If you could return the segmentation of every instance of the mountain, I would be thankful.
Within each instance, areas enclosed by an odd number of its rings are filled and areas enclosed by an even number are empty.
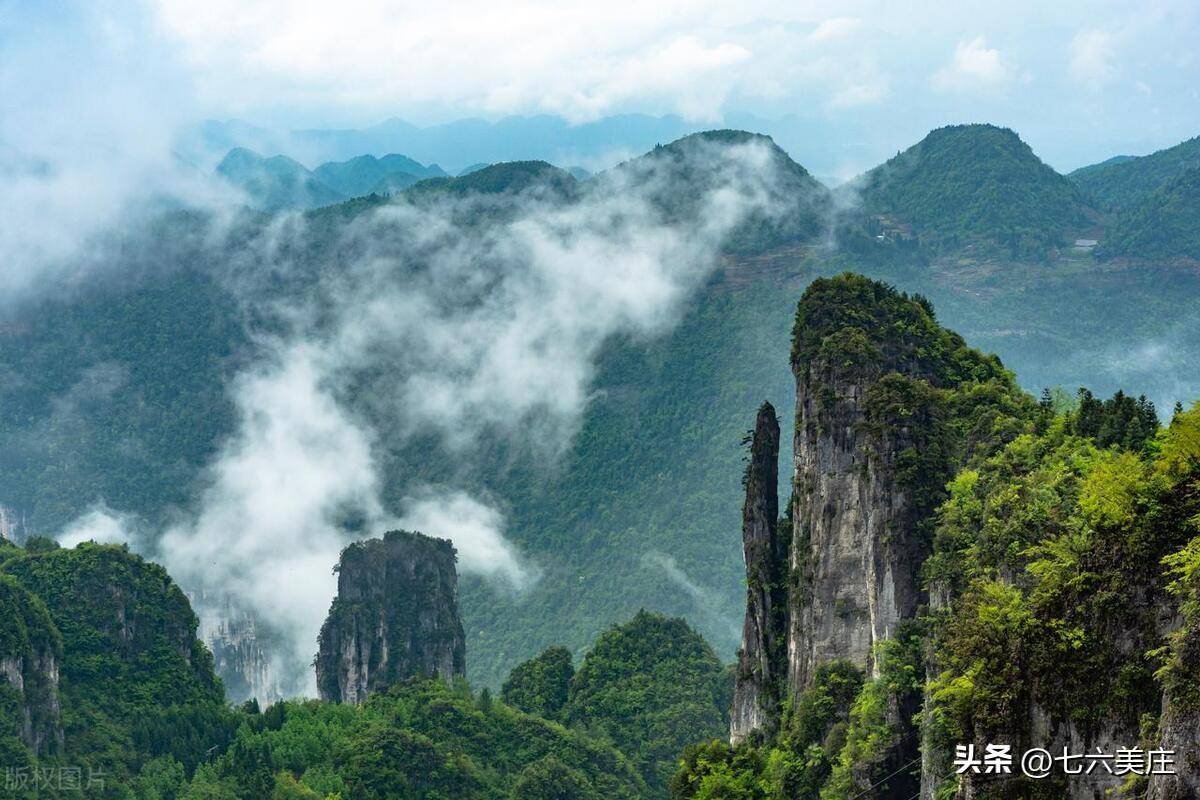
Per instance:
[[[1105,233],[1102,254],[1139,258],[1186,259],[1200,262],[1200,166],[1187,170],[1150,193],[1140,202],[1117,213]]]
[[[643,188],[669,221],[682,218],[693,218],[700,213],[699,200],[730,180],[734,171],[755,171],[772,175],[765,210],[753,212],[728,238],[726,246],[731,252],[746,253],[760,252],[774,247],[811,241],[824,233],[831,223],[832,205],[829,191],[767,136],[734,130],[717,130],[692,134],[665,145],[660,145],[641,157],[622,163],[608,172],[607,177],[626,181]],[[603,172],[596,180],[606,179]]]
[[[427,179],[415,185],[407,195],[411,198],[434,197],[445,194],[459,197],[474,194],[516,194],[537,187],[543,188],[550,192],[566,197],[574,192],[576,181],[569,173],[543,161],[517,161],[491,164],[459,176]]]
[[[1088,385],[1098,392],[1147,393],[1162,407],[1200,395],[1200,348],[1189,334],[1200,326],[1200,309],[1179,299],[1200,296],[1200,275],[1161,264],[1126,265],[1119,260],[1011,260],[965,268],[954,257],[910,265],[831,248],[821,233],[826,192],[818,188],[809,205],[792,198],[792,225],[767,227],[761,248],[726,253],[712,278],[682,305],[676,325],[649,339],[615,337],[598,353],[586,408],[570,447],[552,464],[533,462],[494,440],[473,454],[476,470],[418,447],[381,453],[388,502],[399,502],[410,484],[458,483],[506,501],[507,537],[546,572],[541,581],[522,597],[506,596],[472,575],[461,576],[459,605],[469,652],[468,675],[475,684],[498,687],[512,666],[555,644],[579,656],[610,623],[631,618],[641,607],[688,619],[726,660],[738,649],[746,588],[739,542],[742,452],[749,411],[770,399],[782,421],[793,419],[795,390],[786,366],[797,298],[814,278],[852,269],[930,298],[942,322],[1003,359],[1027,390]],[[23,520],[22,535],[55,534],[100,500],[155,527],[170,523],[170,509],[188,508],[208,465],[238,424],[228,382],[261,357],[254,314],[243,314],[248,298],[226,274],[229,265],[257,267],[243,259],[270,230],[256,216],[239,222],[228,250],[209,249],[210,231],[194,216],[178,214],[144,232],[131,229],[115,246],[121,281],[97,277],[0,312],[0,494],[6,517]],[[338,251],[338,232],[387,201],[377,198],[317,209],[289,245],[297,256],[291,274],[271,274],[271,296],[302,296],[320,275],[336,274],[354,254]],[[495,165],[477,188],[531,185],[530,174],[565,180],[545,164],[522,167]],[[647,155],[642,174],[675,178],[679,148],[708,147],[700,137]],[[687,183],[661,192],[663,207],[686,203]],[[748,134],[729,134],[738,140],[778,159],[768,143]],[[781,163],[792,184],[808,190],[807,171]],[[786,464],[794,440],[785,432],[779,445]]]
[[[61,549],[46,540],[33,540],[24,549],[5,544],[0,548],[0,619],[0,697],[0,750],[12,770],[77,768],[92,791],[107,780],[113,792],[130,782],[145,762],[161,755],[192,770],[208,750],[226,745],[236,727],[213,669],[211,656],[196,638],[197,621],[186,598],[162,568],[141,559],[123,547],[85,543],[73,549]],[[36,785],[25,787],[10,782],[5,797],[36,798]]]
[[[1200,167],[1200,136],[1142,157],[1119,157],[1074,171],[1069,175],[1087,199],[1101,209],[1112,212],[1127,211],[1138,206],[1152,194],[1180,176],[1187,170]]]
[[[287,154],[306,163],[342,161],[364,154],[382,156],[388,153],[405,153],[424,163],[435,162],[452,166],[460,173],[467,165],[529,159],[572,164],[591,159],[611,162],[622,154],[644,152],[658,143],[669,142],[701,128],[678,117],[631,114],[608,117],[592,122],[574,125],[561,118],[547,115],[506,117],[498,120],[464,119],[420,128],[397,118],[359,129],[274,131],[238,121],[206,121],[186,134],[181,146],[197,163],[207,163],[204,153],[224,153],[235,147]]]
[[[739,786],[744,800],[858,798],[1095,798],[1139,785],[1149,798],[1192,798],[1200,787],[1200,770],[1193,761],[1152,772],[1144,762],[1134,780],[1102,768],[1050,771],[1043,778],[954,767],[963,750],[997,742],[1074,754],[1109,753],[1110,743],[1138,740],[1146,750],[1196,747],[1200,718],[1200,407],[1177,411],[1161,429],[1151,406],[1120,394],[1103,403],[1082,389],[1077,407],[1024,394],[997,359],[969,348],[961,337],[940,325],[928,300],[851,273],[811,283],[798,306],[791,347],[796,396],[794,471],[790,508],[776,521],[770,479],[779,433],[772,408],[761,406],[750,443],[743,531],[748,586],[742,657],[737,671],[730,746],[720,741],[689,749],[671,785],[676,800],[704,798],[707,785]]]
[[[216,174],[245,192],[253,207],[268,211],[296,208],[306,209],[333,204],[347,199],[345,195],[326,185],[309,170],[297,161],[282,155],[265,158],[245,148],[236,148],[229,152],[216,168]]]
[[[313,177],[345,197],[356,197],[374,193],[385,193],[378,190],[386,187],[390,193],[403,189],[424,178],[445,176],[444,172],[435,165],[429,168],[403,155],[390,154],[380,158],[369,155],[362,155],[343,162],[325,162],[312,171]]]
[[[391,531],[381,538],[355,543],[343,550],[337,566],[338,591],[319,636],[319,649],[315,664],[318,690],[322,699],[353,703],[363,702],[369,695],[416,677],[438,677],[448,682],[465,677],[465,642],[457,605],[458,585],[455,550],[450,542],[405,531]]]
[[[922,141],[865,174],[852,185],[866,213],[882,221],[885,227],[911,227],[924,245],[940,251],[981,245],[1012,254],[1034,255],[1064,243],[1068,235],[1088,225],[1088,215],[1081,194],[1069,180],[1042,162],[1014,131],[990,125],[953,125],[931,131]]]

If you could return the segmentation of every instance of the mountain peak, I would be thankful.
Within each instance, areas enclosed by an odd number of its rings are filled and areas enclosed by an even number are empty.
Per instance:
[[[894,219],[911,226],[926,243],[938,247],[958,247],[978,244],[1005,249],[1013,255],[1043,252],[1063,241],[1070,230],[1087,224],[1086,210],[1078,191],[1069,180],[1045,164],[1013,130],[989,124],[967,124],[938,127],[917,143],[868,173],[857,183],[865,211],[870,215]]]

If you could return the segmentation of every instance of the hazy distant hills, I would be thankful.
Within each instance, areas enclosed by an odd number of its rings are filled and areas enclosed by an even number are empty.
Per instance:
[[[252,206],[261,210],[308,209],[339,203],[352,198],[373,194],[391,194],[405,189],[426,178],[446,177],[446,173],[435,164],[427,166],[403,155],[391,154],[380,158],[370,155],[361,155],[343,162],[326,162],[312,171],[287,156],[279,155],[264,157],[248,149],[239,147],[230,151],[218,165],[215,172],[245,193]]]
[[[1142,157],[1119,156],[1072,172],[1069,177],[1076,183],[1091,203],[1104,211],[1122,211],[1131,209],[1146,201],[1150,195],[1190,169],[1200,167],[1200,137],[1195,137],[1179,144]]]
[[[595,160],[608,163],[651,149],[655,144],[670,142],[700,127],[674,116],[657,117],[630,113],[577,125],[553,116],[508,117],[494,122],[481,119],[466,119],[423,128],[395,118],[362,129],[275,131],[235,120],[204,122],[186,135],[178,146],[198,163],[205,163],[205,154],[216,154],[216,158],[233,148],[243,147],[260,152],[285,153],[307,163],[348,160],[363,154],[404,153],[425,163],[437,162],[457,171],[469,165],[535,159],[556,163],[592,165]]]
[[[866,174],[854,184],[865,211],[874,215],[885,215],[912,228],[925,246],[944,251],[983,241],[998,244],[1013,254],[1040,252],[1063,242],[1068,233],[1088,225],[1088,212],[1078,188],[1069,180],[1041,161],[1014,131],[988,124],[950,126],[936,129],[919,142]]]

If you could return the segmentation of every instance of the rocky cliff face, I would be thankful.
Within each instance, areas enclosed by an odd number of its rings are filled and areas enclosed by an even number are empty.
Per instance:
[[[5,682],[12,691],[16,714],[17,736],[34,754],[41,755],[61,750],[63,742],[59,696],[59,674],[62,648],[61,639],[43,603],[11,578],[0,576],[0,605],[4,618],[0,623],[0,684]]]
[[[25,514],[13,507],[0,503],[0,539],[18,543],[23,542],[28,534]]]
[[[187,594],[201,617],[200,637],[212,652],[215,671],[222,681],[228,702],[239,704],[254,698],[263,708],[281,699],[298,696],[311,691],[307,681],[311,680],[311,674],[283,674],[272,654],[286,645],[280,636],[264,626],[254,613],[240,605],[228,595],[203,591],[191,591]]]
[[[743,543],[748,585],[747,606],[738,661],[737,681],[732,703],[730,737],[733,743],[739,743],[756,731],[771,732],[777,721],[779,706],[779,682],[784,671],[782,625],[786,602],[786,552],[778,530],[778,464],[780,429],[774,408],[765,402],[758,413],[751,440],[750,454],[744,480],[746,496],[743,508]]]
[[[852,275],[813,283],[799,305],[794,338],[792,366],[797,388],[790,566],[792,581],[787,638],[788,684],[793,693],[805,688],[818,664],[845,659],[872,674],[874,646],[894,635],[901,621],[912,619],[926,599],[919,572],[931,546],[927,522],[949,477],[956,448],[946,394],[972,370],[981,376],[1000,373],[999,364],[965,348],[960,338],[937,325],[923,301],[908,298],[883,285]]]
[[[361,703],[369,694],[419,675],[448,680],[465,675],[465,641],[457,604],[456,555],[451,543],[415,533],[393,530],[380,539],[361,542],[346,547],[339,562],[338,592],[320,634],[316,668],[318,691],[323,699],[351,703]]]

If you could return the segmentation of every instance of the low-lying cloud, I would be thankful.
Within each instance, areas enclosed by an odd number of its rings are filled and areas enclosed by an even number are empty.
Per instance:
[[[192,513],[162,536],[158,551],[171,572],[198,597],[221,598],[200,615],[228,614],[230,605],[248,612],[289,644],[272,654],[274,674],[304,674],[336,585],[331,569],[347,542],[399,527],[450,539],[459,553],[459,570],[518,592],[536,584],[540,566],[506,537],[502,499],[477,496],[464,486],[413,483],[394,508],[384,502],[386,476],[380,458],[416,440],[450,458],[470,462],[479,442],[501,440],[550,464],[570,445],[588,401],[597,354],[614,333],[645,337],[662,333],[674,324],[684,299],[713,270],[722,240],[747,214],[767,210],[773,176],[763,143],[734,146],[698,146],[695,166],[719,175],[712,188],[691,199],[698,213],[668,222],[658,202],[664,188],[655,169],[637,164],[589,183],[569,198],[547,189],[511,196],[392,202],[330,231],[344,260],[317,267],[320,275],[302,300],[268,299],[251,278],[242,288],[272,313],[274,333],[261,341],[262,357],[231,384],[239,425],[207,471],[205,487]],[[291,243],[305,239],[309,219],[297,214],[271,225],[255,246],[253,274],[286,275],[305,268]],[[293,691],[312,691],[311,675]],[[248,279],[235,267],[230,280]]]

